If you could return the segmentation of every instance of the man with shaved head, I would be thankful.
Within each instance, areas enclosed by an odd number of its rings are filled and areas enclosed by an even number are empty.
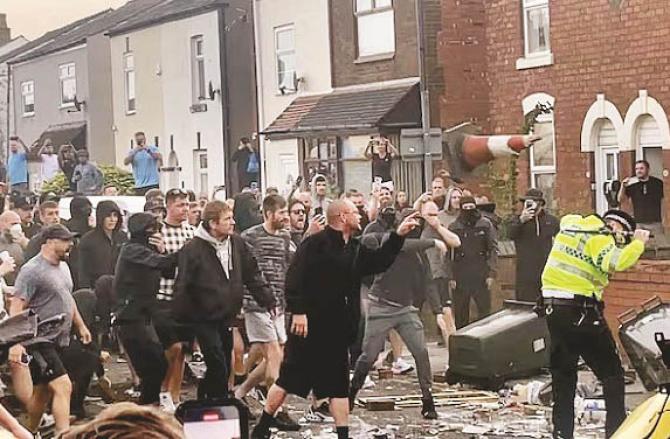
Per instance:
[[[24,249],[28,243],[28,239],[25,237],[21,228],[21,218],[15,211],[5,211],[0,216],[0,252],[7,251],[14,260],[18,269],[24,263]],[[4,278],[8,285],[13,286],[18,270],[17,268],[16,272],[7,274]]]
[[[294,394],[305,398],[311,390],[317,399],[328,398],[330,402],[330,410],[336,424],[338,439],[349,439],[348,422],[349,368],[348,347],[356,336],[360,314],[360,283],[363,276],[384,272],[394,261],[402,246],[406,235],[418,225],[415,214],[408,217],[388,237],[378,249],[372,250],[361,245],[358,238],[353,238],[354,233],[360,229],[360,215],[355,205],[349,200],[339,200],[329,203],[326,212],[328,224],[324,231],[311,235],[302,242],[288,271],[286,285],[287,312],[292,315],[285,355],[277,381],[270,389],[260,421],[252,433],[252,438],[270,438],[270,428],[276,425],[274,416],[288,394]]]

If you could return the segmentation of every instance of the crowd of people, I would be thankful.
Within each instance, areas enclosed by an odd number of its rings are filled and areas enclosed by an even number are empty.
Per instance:
[[[162,192],[158,186],[159,151],[137,132],[136,145],[124,161],[132,166],[138,194],[145,197],[145,211],[129,214],[111,199],[93,206],[87,196],[102,193],[102,178],[84,150],[67,152],[69,159],[42,160],[49,172],[56,172],[56,163],[69,178],[74,192],[68,221],[61,221],[57,195],[44,192],[35,204],[19,174],[21,154],[27,154],[19,139],[11,139],[8,180],[12,195],[0,217],[0,271],[3,301],[0,319],[6,319],[30,310],[42,320],[60,319],[51,332],[12,347],[8,356],[14,392],[28,414],[25,427],[10,420],[2,424],[23,438],[45,423],[48,406],[58,433],[70,430],[71,416],[86,418],[84,400],[93,380],[110,402],[116,398],[104,367],[113,351],[127,361],[139,403],[173,413],[181,401],[186,361],[205,363],[206,372],[197,389],[198,399],[255,397],[265,406],[251,437],[268,439],[272,428],[296,432],[301,426],[282,409],[288,393],[311,399],[307,420],[336,423],[338,438],[349,438],[348,417],[371,369],[388,361],[395,374],[406,374],[415,367],[401,357],[405,346],[413,357],[422,396],[422,417],[438,419],[432,392],[432,373],[420,311],[425,305],[435,317],[441,345],[449,346],[449,336],[474,320],[469,311],[474,301],[478,320],[491,314],[491,291],[496,281],[499,227],[502,223],[490,201],[452,180],[446,171],[438,172],[427,191],[412,202],[406,192],[396,189],[385,168],[397,151],[387,140],[372,142],[369,152],[377,170],[370,195],[353,189],[333,198],[326,175],[315,174],[307,187],[296,187],[287,195],[268,187],[262,196],[256,183],[258,170],[246,138],[241,143],[237,159],[246,187],[227,201],[200,199],[192,192],[177,188]],[[520,198],[520,213],[504,220],[518,253],[516,299],[534,303],[542,296],[544,268],[560,231],[558,219],[547,212],[543,192],[533,188]],[[388,341],[392,350],[387,359],[381,355]],[[641,196],[631,188],[622,192],[634,198]],[[49,157],[53,152],[47,144],[40,152]],[[75,153],[79,164],[69,163]],[[656,189],[642,192],[658,196]]]

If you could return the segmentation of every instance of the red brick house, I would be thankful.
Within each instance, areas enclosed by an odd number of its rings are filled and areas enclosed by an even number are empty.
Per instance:
[[[437,41],[444,74],[444,91],[441,114],[442,126],[451,126],[470,119],[492,134],[518,132],[526,115],[538,103],[550,103],[554,113],[541,116],[535,130],[545,138],[518,161],[520,193],[530,186],[541,188],[550,198],[550,207],[559,213],[603,211],[606,206],[602,183],[631,175],[635,159],[646,158],[651,164],[652,174],[664,181],[666,195],[670,193],[670,131],[667,113],[670,109],[670,2],[660,0],[442,0],[442,31]],[[669,264],[661,261],[638,268],[642,274],[621,276],[608,291],[610,317],[658,292],[670,301],[670,283],[664,274]],[[665,226],[669,225],[670,200],[667,195],[664,200]]]

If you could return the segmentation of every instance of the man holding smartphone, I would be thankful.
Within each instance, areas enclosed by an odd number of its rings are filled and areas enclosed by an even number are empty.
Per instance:
[[[511,219],[508,229],[509,236],[515,243],[517,254],[516,277],[516,300],[528,302],[535,302],[541,294],[541,275],[552,247],[554,238],[558,233],[560,228],[558,219],[554,216],[547,213],[545,209],[545,201],[542,191],[533,188],[527,191],[526,195],[519,199],[523,204],[522,212]]]
[[[130,152],[124,161],[124,165],[132,165],[133,174],[135,182],[135,189],[136,195],[145,195],[149,190],[159,188],[159,175],[158,170],[162,163],[162,156],[157,146],[148,146],[146,143],[146,135],[142,132],[137,132],[135,135],[136,146]]]

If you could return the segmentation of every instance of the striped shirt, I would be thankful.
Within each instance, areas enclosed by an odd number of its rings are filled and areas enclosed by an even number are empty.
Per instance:
[[[284,296],[286,273],[288,269],[291,257],[291,241],[289,231],[282,231],[278,234],[271,234],[266,231],[262,223],[243,232],[241,236],[245,241],[257,261],[259,269],[270,286],[275,296],[277,303],[277,308],[285,309],[285,298]],[[249,292],[245,288],[244,308],[245,312],[260,312],[265,310],[256,303]]]
[[[170,254],[175,253],[179,250],[194,237],[195,228],[186,222],[183,223],[178,226],[173,226],[164,221],[162,229],[162,234],[166,249],[166,253]],[[173,300],[175,280],[171,279],[161,278],[159,291],[156,299],[161,300],[169,301]]]

